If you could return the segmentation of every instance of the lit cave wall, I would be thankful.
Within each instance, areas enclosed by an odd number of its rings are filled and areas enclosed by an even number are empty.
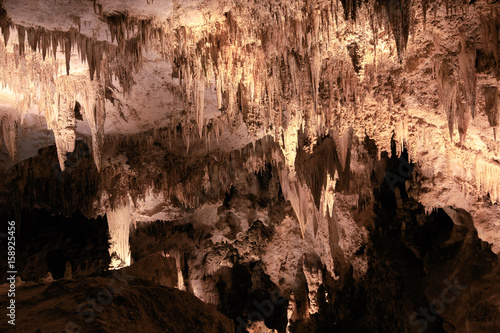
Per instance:
[[[0,0],[0,278],[1,332],[234,332],[238,333],[365,332],[500,332],[500,140],[499,136],[500,2],[492,0],[185,0]]]

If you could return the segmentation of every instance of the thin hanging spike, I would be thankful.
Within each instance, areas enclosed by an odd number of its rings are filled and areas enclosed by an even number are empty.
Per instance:
[[[70,36],[68,36],[65,41],[65,51],[66,69],[67,75],[69,75],[70,69],[71,50],[71,41],[69,37]]]
[[[24,26],[18,25],[17,26],[18,35],[19,51],[19,55],[24,55],[25,47],[25,30]]]
[[[496,128],[499,124],[498,100],[498,88],[495,86],[488,86],[483,88],[483,92],[485,103],[485,112],[487,116],[489,124],[493,129],[495,141],[496,141]]]
[[[53,58],[56,59],[57,59],[57,54],[58,42],[56,33],[53,33],[52,36],[52,44]]]
[[[8,18],[7,14],[4,10],[0,10],[0,25],[4,39],[4,43],[6,47],[7,46],[10,35],[10,31],[11,25],[10,19]]]

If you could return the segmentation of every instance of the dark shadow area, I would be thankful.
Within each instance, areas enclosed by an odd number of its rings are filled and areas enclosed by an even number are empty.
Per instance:
[[[73,277],[76,278],[104,272],[109,265],[110,259],[108,251],[108,225],[105,217],[97,217],[97,219],[88,219],[78,211],[69,216],[49,213],[45,210],[36,209],[34,210],[23,210],[21,213],[22,229],[16,233],[16,264],[18,275],[25,281],[37,281],[46,276],[48,272],[52,273],[54,279],[64,278],[65,265],[68,260],[71,264]],[[1,221],[16,220],[13,212],[10,216],[0,216]],[[2,255],[0,259],[2,267],[6,267],[6,256]],[[2,271],[2,278],[4,281],[6,272]],[[6,249],[2,247],[2,254]]]

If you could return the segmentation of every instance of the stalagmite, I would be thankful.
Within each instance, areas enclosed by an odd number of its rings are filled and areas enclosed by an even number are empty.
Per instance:
[[[308,256],[304,255],[302,259],[303,261],[302,270],[306,279],[308,292],[309,306],[309,314],[311,315],[316,314],[319,310],[320,305],[319,302],[320,297],[319,293],[320,291],[320,287],[323,282],[323,276],[321,268],[318,263]]]
[[[72,278],[72,266],[70,262],[68,260],[65,265],[65,268],[64,279],[69,280],[73,279]]]

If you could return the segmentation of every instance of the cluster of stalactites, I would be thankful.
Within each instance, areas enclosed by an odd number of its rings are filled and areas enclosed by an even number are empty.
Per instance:
[[[100,182],[107,193],[109,198],[109,206],[113,208],[121,203],[114,202],[128,192],[133,202],[142,198],[149,189],[153,189],[154,193],[162,193],[165,198],[173,199],[186,207],[195,208],[207,202],[224,198],[225,193],[229,193],[231,186],[240,179],[241,173],[252,172],[258,173],[265,169],[266,164],[273,161],[270,152],[273,142],[272,137],[265,137],[238,149],[228,152],[217,150],[208,151],[200,149],[203,139],[196,138],[192,143],[193,147],[189,155],[184,155],[182,151],[182,139],[184,129],[179,126],[174,126],[131,135],[106,135],[105,149],[114,153],[118,151],[136,152],[131,155],[137,155],[134,161],[128,162],[129,166],[120,165],[116,157],[113,162],[108,159],[102,165]],[[197,135],[197,127],[193,126],[193,135]],[[161,156],[159,160],[154,159],[156,155]],[[212,132],[220,129],[212,128]],[[150,163],[155,163],[153,168]]]
[[[329,121],[334,122],[334,117],[354,108],[358,79],[346,50],[337,51],[342,47],[334,34],[334,19],[337,8],[325,3],[291,15],[283,9],[275,8],[265,26],[246,26],[238,20],[239,10],[234,9],[227,13],[227,20],[223,23],[216,23],[214,31],[201,32],[201,37],[185,27],[177,29],[173,55],[174,75],[179,78],[185,94],[186,110],[191,111],[197,121],[203,122],[203,114],[202,105],[204,90],[199,88],[206,84],[215,84],[218,108],[228,114],[231,119],[236,120],[241,116],[251,134],[263,131],[279,136],[281,128],[285,127],[290,109],[289,105],[293,104],[297,105],[296,111],[304,113],[303,119],[312,133],[317,122],[316,118],[318,114],[325,114]],[[334,59],[340,59],[328,63],[326,69],[323,59],[332,56],[331,52],[339,52]],[[329,91],[319,91],[322,80]],[[343,107],[334,114],[331,110]],[[326,94],[328,103],[322,103]],[[338,43],[337,47],[333,47],[333,43]]]
[[[298,142],[303,139],[287,140],[287,144],[279,145],[280,149],[273,152],[273,161],[278,167],[281,186],[284,197],[290,202],[298,220],[303,238],[309,224],[312,223],[315,235],[319,225],[327,219],[332,218],[335,199],[335,194],[339,180],[345,182],[350,176],[350,154],[353,137],[353,130],[351,129],[342,134],[333,129],[328,136],[320,139],[317,145],[311,149]],[[295,164],[292,168],[289,164],[290,160]],[[283,168],[280,164],[284,164],[288,167]]]
[[[477,85],[476,62],[477,53],[475,44],[467,38],[467,34],[464,27],[460,32],[460,40],[458,44],[457,67],[451,65],[456,61],[447,58],[437,61],[435,71],[440,99],[448,120],[450,138],[453,142],[454,129],[456,124],[458,128],[460,144],[464,143],[470,120],[475,118],[476,114],[477,93],[478,89]],[[493,70],[498,74],[498,42],[492,42],[491,39],[498,39],[498,27],[496,14],[489,20],[485,19],[483,23],[483,34],[482,34],[484,50],[487,55],[494,55],[496,66]],[[493,85],[482,86],[485,105],[484,109],[490,125],[493,129],[495,141],[496,139],[496,127],[498,127],[497,87]]]
[[[88,63],[90,80],[104,76],[104,87],[111,81],[113,75],[118,78],[124,92],[130,91],[133,83],[132,73],[142,66],[143,49],[150,47],[158,49],[172,65],[185,94],[185,107],[198,127],[198,136],[202,136],[205,123],[204,114],[205,86],[215,84],[218,108],[226,113],[231,121],[244,120],[251,135],[261,131],[272,133],[278,137],[286,124],[290,112],[302,112],[306,128],[311,136],[316,137],[320,120],[339,125],[342,131],[353,125],[351,116],[356,107],[358,92],[358,79],[346,49],[335,33],[339,26],[338,12],[342,9],[340,3],[327,1],[314,4],[307,2],[277,6],[271,4],[266,12],[256,19],[265,20],[266,25],[246,25],[237,16],[250,10],[247,4],[228,11],[226,22],[216,22],[213,29],[197,32],[185,27],[173,28],[171,21],[161,25],[155,25],[149,20],[140,20],[125,13],[102,15],[108,24],[110,43],[83,35],[75,27],[65,32],[48,30],[38,27],[15,26],[18,31],[20,58],[24,55],[27,35],[27,44],[31,50],[40,52],[43,60],[49,54],[56,56],[59,49],[66,55],[66,74],[70,72],[71,52],[76,50],[82,61]],[[392,23],[396,22],[405,36],[407,2],[398,3],[397,10],[388,11]],[[12,25],[5,14],[1,26],[6,41]],[[396,12],[401,12],[403,19],[393,18]],[[325,64],[325,58],[333,59]]]
[[[459,79],[455,78],[452,67],[447,60],[442,61],[437,72],[437,79],[441,103],[447,115],[450,138],[453,142],[453,137],[455,122],[458,126],[460,144],[464,143],[465,138],[470,120],[471,115],[474,116],[475,111],[476,85],[475,70],[471,65],[475,59],[475,55],[463,49],[459,56],[460,62]]]
[[[492,161],[485,161],[478,158],[476,161],[476,180],[477,192],[480,196],[488,193],[489,196],[492,203],[498,203],[500,200],[500,167],[497,163],[492,163]]]
[[[481,36],[485,50],[488,56],[492,56],[494,58],[496,67],[495,70],[496,74],[498,74],[500,67],[500,47],[499,36],[500,20],[498,15],[498,11],[492,7],[490,15],[485,17],[481,17]]]
[[[75,113],[76,102],[82,106],[86,119],[91,129],[95,163],[100,169],[101,147],[104,137],[104,125],[105,113],[104,88],[111,82],[113,77],[118,79],[124,92],[130,92],[133,83],[132,72],[138,70],[142,64],[142,47],[153,39],[148,20],[127,20],[126,24],[114,17],[107,17],[112,40],[117,40],[117,46],[82,34],[72,27],[69,31],[48,30],[41,27],[25,27],[11,22],[3,9],[0,15],[0,26],[4,40],[0,48],[0,76],[3,88],[7,88],[15,94],[17,112],[2,121],[9,152],[14,160],[16,155],[16,135],[6,134],[15,132],[16,125],[22,125],[26,112],[30,107],[37,106],[40,113],[45,115],[48,128],[54,131],[61,169],[63,170],[67,152],[74,150],[75,128],[76,124]],[[71,53],[76,50],[81,61],[88,64],[89,72],[88,78],[77,75],[70,75]],[[13,45],[13,52],[9,52],[7,47],[11,29],[17,29],[18,43]],[[66,77],[61,74],[62,67],[57,57],[58,49],[65,55]]]
[[[51,30],[35,26],[26,27],[22,25],[12,23],[6,12],[2,9],[0,16],[0,26],[6,47],[9,40],[11,29],[16,29],[18,36],[18,51],[20,56],[24,55],[27,46],[31,51],[41,53],[44,61],[48,55],[56,59],[59,50],[64,54],[66,65],[66,74],[70,74],[71,54],[76,51],[81,61],[88,64],[89,76],[91,80],[104,74],[106,82],[110,82],[113,77],[117,78],[125,93],[129,93],[133,83],[133,73],[142,66],[143,56],[143,50],[156,41],[160,41],[161,50],[168,50],[165,44],[164,32],[166,28],[154,28],[150,19],[138,19],[125,14],[118,14],[104,15],[103,19],[107,22],[109,31],[106,31],[106,39],[111,39],[111,43],[104,40],[99,40],[93,36],[87,36],[80,33],[80,21],[77,16],[72,16],[78,28],[72,28],[67,31]]]
[[[486,54],[488,56],[494,59],[495,63],[494,71],[497,76],[500,68],[500,44],[499,39],[500,19],[498,15],[498,11],[492,7],[490,16],[481,18],[482,25],[481,28],[481,36]],[[490,126],[493,128],[495,141],[496,139],[496,129],[499,125],[498,104],[498,90],[497,86],[483,86],[483,91],[485,102],[485,110]]]
[[[230,128],[230,122],[227,115],[221,115],[205,121],[200,133],[200,129],[198,123],[183,121],[177,122],[173,122],[166,126],[161,128],[154,128],[138,134],[108,134],[102,137],[106,144],[112,146],[132,144],[139,145],[145,140],[146,145],[144,148],[149,149],[154,146],[155,142],[163,142],[169,150],[184,150],[188,154],[193,151],[193,145],[197,145],[196,149],[200,148],[199,144],[201,140],[208,153],[219,147],[219,141],[225,129]]]
[[[412,0],[394,0],[390,1],[384,0],[377,0],[378,5],[381,7],[385,7],[390,27],[393,33],[396,44],[399,59],[402,60],[404,55],[409,35],[412,5]],[[423,4],[424,10],[427,10],[427,5]]]
[[[198,172],[192,172],[186,173],[189,169],[180,168],[175,172],[179,173],[171,179],[165,179],[160,188],[162,188],[166,197],[174,198],[187,207],[195,208],[204,203],[220,199],[226,193],[231,192],[231,186],[237,182],[241,172],[245,172],[258,173],[265,169],[267,163],[273,163],[271,155],[269,154],[271,145],[268,138],[264,138],[246,146],[239,150],[219,155],[215,159],[210,155],[199,163]],[[176,181],[179,177],[187,180],[182,182]]]
[[[111,81],[113,77],[117,78],[125,93],[130,91],[133,80],[133,72],[138,70],[142,64],[142,57],[143,37],[149,35],[148,30],[141,25],[142,29],[139,30],[137,35],[129,39],[117,38],[118,45],[116,45],[90,37],[80,33],[76,28],[72,28],[68,31],[47,30],[41,27],[30,27],[26,28],[21,25],[16,25],[18,35],[19,55],[24,56],[26,41],[31,51],[41,53],[44,61],[48,54],[56,60],[58,49],[65,54],[66,74],[70,75],[70,68],[72,52],[76,51],[79,56],[81,61],[88,64],[89,76],[92,81],[95,76],[98,80],[104,74],[107,82]],[[112,39],[116,38],[116,28],[113,20],[109,22]],[[127,33],[120,30],[122,34]]]
[[[47,128],[53,130],[61,168],[63,170],[67,152],[73,151],[75,142],[75,136],[76,119],[75,110],[77,102],[91,129],[95,161],[99,168],[100,154],[100,149],[104,136],[104,116],[105,118],[103,83],[97,80],[92,81],[84,75],[62,75],[60,63],[55,59],[43,59],[39,53],[35,52],[20,54],[15,50],[10,53],[5,46],[0,43],[0,77],[2,81],[2,88],[9,90],[15,94],[17,112],[4,119],[3,123],[4,133],[10,133],[16,128],[15,124],[22,125],[26,112],[32,107],[37,107],[39,114],[45,115]],[[9,147],[17,147],[16,136],[8,134]],[[15,148],[8,148],[12,158],[15,159]]]

